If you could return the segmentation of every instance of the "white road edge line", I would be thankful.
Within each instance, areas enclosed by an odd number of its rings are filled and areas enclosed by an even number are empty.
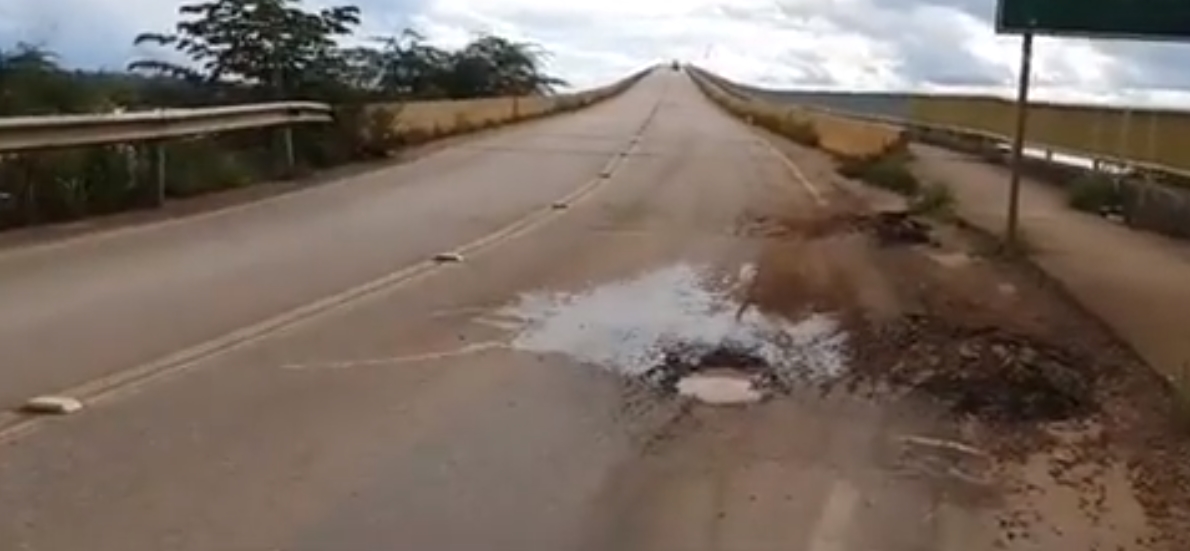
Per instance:
[[[801,170],[785,153],[780,150],[767,139],[762,137],[758,138],[773,155],[779,159],[787,169],[811,196],[816,203],[820,206],[825,206],[827,201],[820,190],[807,178]]]
[[[809,542],[808,551],[845,551],[848,529],[859,501],[859,493],[854,486],[845,480],[837,480],[832,486],[815,529]]]
[[[470,344],[450,350],[384,358],[374,358],[370,359],[334,361],[319,363],[293,363],[280,366],[281,370],[306,371],[323,371],[344,370],[362,368],[392,366],[411,363],[421,363],[477,354],[491,350],[508,349],[510,344],[499,341],[484,341]]]

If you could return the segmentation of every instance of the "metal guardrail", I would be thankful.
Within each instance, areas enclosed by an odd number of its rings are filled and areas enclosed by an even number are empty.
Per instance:
[[[193,109],[168,109],[110,114],[18,117],[0,118],[0,153],[155,140],[236,130],[332,121],[331,107],[326,104],[307,102],[278,102]]]
[[[1011,137],[994,132],[980,129],[849,111],[798,103],[792,101],[784,104],[797,109],[894,128],[904,129],[919,133],[937,132],[970,139],[980,140],[996,146],[1011,142]],[[1038,140],[1026,141],[1026,147],[1075,157],[1086,158],[1109,167],[1117,167],[1122,171],[1143,171],[1190,177],[1190,172],[1182,168],[1157,163],[1125,158],[1120,156],[1056,145]],[[771,99],[757,97],[734,83],[700,69],[703,78],[705,78],[721,89],[730,89],[729,93],[734,92],[752,100],[776,105],[782,103]]]

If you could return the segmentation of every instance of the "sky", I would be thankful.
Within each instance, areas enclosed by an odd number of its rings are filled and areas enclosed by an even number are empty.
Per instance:
[[[992,23],[996,0],[355,0],[365,16],[360,35],[395,35],[408,26],[419,30],[440,46],[458,46],[478,32],[493,32],[507,37],[538,42],[552,53],[548,68],[580,88],[606,83],[648,65],[672,59],[693,63],[736,81],[773,88],[902,91],[957,91],[1012,95],[1019,61],[1020,37],[995,35]],[[1038,38],[1033,76],[1035,97],[1048,100],[1178,107],[1190,104],[1190,45],[1066,38]],[[156,55],[152,50],[132,47],[132,39],[139,31],[171,29],[181,0],[0,0],[0,48],[23,41],[54,49],[66,65],[94,68],[122,69],[130,59]],[[304,0],[310,6],[330,5],[333,0]]]

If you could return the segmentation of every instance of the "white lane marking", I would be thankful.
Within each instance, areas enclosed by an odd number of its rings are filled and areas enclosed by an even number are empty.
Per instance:
[[[801,170],[785,153],[781,151],[768,140],[764,138],[758,138],[773,155],[781,161],[786,168],[811,196],[816,203],[820,206],[824,206],[828,203],[820,190],[807,178]]]
[[[354,183],[360,179],[386,171],[398,169],[445,155],[449,151],[471,149],[467,144],[448,144],[446,138],[441,144],[447,147],[427,149],[408,160],[364,170],[359,173],[342,175],[320,183],[286,191],[279,194],[217,208],[212,210],[107,229],[103,229],[66,236],[50,241],[0,250],[0,261],[7,261],[31,255],[111,240],[116,238],[191,224],[201,221],[223,217],[244,211],[259,210],[281,202],[290,201],[308,193],[326,190]],[[467,135],[460,135],[459,138],[473,138],[476,142],[491,141],[527,130],[535,122],[546,122],[543,119],[505,125]],[[568,113],[559,113],[549,119],[561,119]]]
[[[850,524],[860,496],[855,487],[845,480],[837,480],[833,485],[823,508],[821,516],[811,537],[808,551],[846,551],[846,538]]]
[[[278,336],[331,313],[351,307],[365,299],[383,293],[390,293],[449,266],[428,260],[401,269],[337,294],[319,299],[273,317],[147,363],[138,365],[76,386],[61,393],[96,403],[117,399],[165,378],[180,375],[209,361],[266,339]],[[545,209],[534,211],[502,228],[468,243],[457,250],[460,255],[475,254],[503,242],[517,238],[561,216],[561,211]],[[34,433],[43,423],[41,418],[32,418],[0,411],[0,445]],[[606,178],[594,177],[559,200],[573,205],[591,194]],[[613,171],[620,167],[622,155],[612,155],[603,171]],[[148,230],[160,224],[127,228],[128,233]],[[234,208],[254,208],[264,202],[241,204]],[[81,237],[76,239],[103,239],[107,233]],[[228,211],[207,212],[199,217],[215,217]],[[197,217],[162,222],[168,224],[189,222]],[[52,248],[69,245],[66,241],[46,245]],[[16,255],[32,249],[27,248],[13,251]],[[283,199],[284,195],[269,199]]]
[[[82,402],[71,397],[65,396],[40,396],[28,400],[21,408],[25,413],[40,414],[44,414],[63,415],[77,412],[83,408]]]
[[[442,263],[460,263],[464,261],[464,258],[461,254],[452,252],[445,252],[434,255],[433,260]]]
[[[179,375],[213,359],[243,348],[265,339],[277,336],[331,313],[350,307],[367,298],[386,292],[392,292],[435,272],[455,266],[427,260],[401,269],[337,294],[314,301],[260,322],[246,326],[221,336],[152,361],[83,383],[59,393],[97,403],[118,398],[166,377]],[[459,254],[473,254],[524,234],[562,215],[562,211],[538,209],[499,230],[458,248]],[[40,426],[39,418],[29,418],[10,413],[0,413],[0,444],[30,434]],[[573,205],[596,189],[605,179],[593,178],[561,199]]]
[[[435,311],[430,314],[429,318],[448,318],[462,316],[480,315],[488,312],[492,308],[480,306],[465,306],[463,307],[451,308]]]
[[[473,318],[471,322],[476,324],[485,326],[504,331],[511,331],[519,328],[524,325],[523,321],[505,316],[491,315],[484,315]]]
[[[450,350],[392,357],[317,363],[293,364],[287,364],[280,367],[284,370],[307,371],[324,371],[352,369],[385,366],[392,366],[411,363],[420,363],[476,354],[492,350],[510,348],[507,343],[496,341],[474,343]]]

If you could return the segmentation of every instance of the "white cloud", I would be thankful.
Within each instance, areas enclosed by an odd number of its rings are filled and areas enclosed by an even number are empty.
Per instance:
[[[442,46],[459,46],[481,30],[540,43],[553,53],[549,68],[580,87],[605,82],[651,63],[674,58],[690,61],[740,81],[769,86],[877,90],[966,90],[1011,94],[1018,63],[1019,38],[994,35],[990,21],[996,0],[569,0],[357,0],[365,15],[364,35],[393,34],[413,24]],[[1097,101],[1178,104],[1190,97],[1190,70],[1182,61],[1190,56],[1188,47],[1069,39],[1038,39],[1034,75],[1038,97]],[[180,0],[0,0],[0,44],[22,40],[53,47],[70,63],[118,68],[137,55],[130,40],[139,31],[169,29]],[[306,0],[315,5],[333,3],[329,0]]]

